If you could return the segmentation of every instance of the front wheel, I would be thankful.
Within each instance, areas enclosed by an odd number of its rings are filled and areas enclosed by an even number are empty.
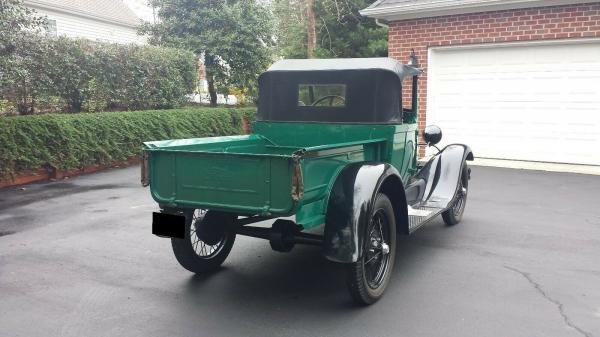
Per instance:
[[[376,197],[373,209],[371,213],[367,227],[361,234],[363,235],[362,246],[362,254],[358,261],[348,265],[347,276],[347,282],[349,290],[356,303],[363,305],[367,305],[372,304],[381,298],[389,282],[394,265],[396,250],[396,227],[394,213],[392,205],[390,201],[386,195],[379,193]]]
[[[185,235],[184,239],[176,238],[171,239],[172,248],[177,261],[186,269],[197,274],[207,273],[218,269],[230,253],[235,240],[236,233],[233,227],[233,223],[236,217],[231,214],[213,211],[206,211],[198,209],[186,214]]]
[[[447,226],[452,226],[458,224],[462,219],[464,211],[466,206],[468,189],[469,177],[469,170],[467,165],[465,161],[461,174],[461,177],[457,191],[454,203],[451,207],[442,213],[442,217],[444,221]]]

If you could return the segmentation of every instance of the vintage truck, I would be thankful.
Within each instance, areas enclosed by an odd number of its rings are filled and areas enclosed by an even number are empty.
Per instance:
[[[259,79],[259,100],[257,118],[252,127],[253,134],[245,135],[146,142],[142,155],[142,184],[150,187],[151,195],[161,208],[153,214],[152,230],[155,235],[171,238],[174,255],[183,267],[195,273],[208,273],[218,268],[228,256],[237,234],[266,239],[274,250],[288,253],[297,243],[319,246],[325,258],[347,265],[347,283],[352,296],[359,304],[372,304],[382,296],[393,270],[397,244],[396,235],[408,235],[441,213],[446,225],[454,225],[461,221],[465,207],[470,173],[466,163],[474,157],[469,147],[459,144],[448,145],[422,165],[417,158],[419,145],[435,146],[441,139],[441,130],[434,126],[426,127],[421,137],[426,144],[418,144],[417,111],[417,78],[420,73],[414,55],[410,66],[389,58],[288,60],[277,61]],[[412,85],[412,98],[409,107],[402,107],[402,85],[405,80]],[[251,224],[273,218],[272,228]]]

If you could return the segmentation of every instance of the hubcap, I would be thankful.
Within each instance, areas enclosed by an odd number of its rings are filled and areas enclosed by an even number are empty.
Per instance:
[[[212,245],[208,244],[199,238],[198,229],[201,225],[206,211],[202,210],[195,210],[190,228],[190,238],[194,251],[198,257],[205,259],[209,259],[213,257],[219,253],[225,245],[228,236],[225,236]]]
[[[363,261],[365,276],[368,286],[373,289],[377,289],[383,283],[389,265],[390,257],[390,247],[388,243],[390,238],[389,227],[389,223],[386,215],[383,209],[379,209],[373,216],[369,224],[367,232],[368,236],[366,239],[369,244],[365,244],[365,248],[363,252]]]

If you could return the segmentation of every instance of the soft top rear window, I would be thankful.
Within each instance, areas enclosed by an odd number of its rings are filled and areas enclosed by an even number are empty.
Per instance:
[[[300,107],[345,107],[346,103],[346,84],[298,84],[298,100],[297,105]]]
[[[401,85],[398,75],[390,71],[380,70],[361,70],[307,71],[270,71],[262,74],[259,80],[260,94],[257,119],[268,121],[283,121],[341,123],[398,123],[402,121],[401,100]],[[312,98],[310,93],[312,89]]]

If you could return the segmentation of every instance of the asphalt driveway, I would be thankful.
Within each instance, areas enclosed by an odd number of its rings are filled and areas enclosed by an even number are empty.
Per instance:
[[[395,274],[384,298],[374,306],[363,308],[353,306],[346,292],[342,267],[321,258],[316,247],[298,247],[288,254],[273,252],[266,241],[239,236],[230,256],[220,271],[210,276],[197,277],[180,268],[172,254],[169,241],[150,235],[151,212],[156,208],[147,190],[139,186],[138,168],[117,169],[63,181],[0,191],[0,336],[200,336],[205,337],[266,336],[479,336],[600,336],[600,176],[594,176],[474,167],[464,222],[453,228],[444,227],[441,220],[434,221],[412,236],[400,238]]]

